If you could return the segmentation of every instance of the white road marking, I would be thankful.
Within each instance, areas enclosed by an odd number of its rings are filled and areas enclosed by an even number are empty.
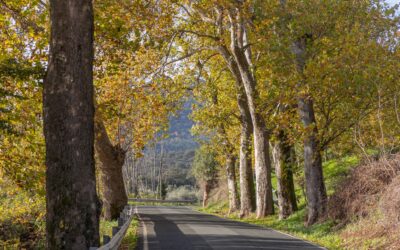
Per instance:
[[[292,238],[306,242],[313,246],[314,246],[319,249],[327,250],[326,248],[319,246],[309,241],[304,239],[298,238],[287,233],[277,230],[269,228],[267,229],[270,229],[279,233],[283,234]]]
[[[138,212],[138,208],[139,207],[135,206],[135,212],[141,222],[143,229],[143,250],[149,250],[148,236],[149,234],[148,230],[145,223],[141,218]],[[291,238],[308,243],[310,245],[317,248],[317,249],[321,249],[328,250],[325,248],[317,245],[307,240],[298,238],[296,237],[281,231],[273,229],[267,227],[257,226],[258,227],[270,230],[290,237]],[[201,236],[207,228],[205,226],[204,228],[200,225],[201,226],[196,225],[196,227],[192,227],[191,225],[184,225],[186,226],[191,230],[201,237]],[[231,230],[222,227],[218,229],[222,231],[217,235],[235,235],[236,233]],[[186,209],[188,209],[196,214],[196,213],[214,216],[200,211],[193,210],[191,207],[185,206]],[[171,210],[167,212],[169,212],[173,214],[179,214],[180,212],[168,207],[167,210]],[[226,218],[215,216],[216,217],[225,221],[233,222],[237,222],[238,221],[228,219]],[[177,225],[181,230],[182,225]],[[248,223],[239,222],[239,223],[248,224]],[[281,242],[278,240],[274,241],[277,242]]]
[[[140,221],[142,225],[143,231],[143,250],[149,250],[148,246],[147,231],[146,224],[144,222],[141,218],[138,212],[138,208],[139,207],[135,206],[135,212]]]
[[[299,238],[296,237],[287,233],[283,232],[279,230],[273,229],[268,227],[264,227],[256,225],[257,226],[261,228],[265,228],[269,230],[274,231],[279,233],[290,237],[297,240],[303,241],[310,244],[311,245],[319,249],[326,250],[327,250],[327,248],[319,246],[307,240]],[[195,212],[202,214],[214,216],[221,219],[225,221],[235,222],[235,220],[231,220],[223,217],[215,216],[216,215],[209,214],[205,212],[195,210],[190,207],[186,207],[189,209]],[[238,223],[242,223],[252,225],[252,224],[247,223],[238,221],[240,222]]]

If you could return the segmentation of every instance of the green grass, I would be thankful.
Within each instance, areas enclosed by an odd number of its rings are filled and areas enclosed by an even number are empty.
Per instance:
[[[359,158],[355,156],[350,156],[339,159],[338,159],[331,160],[324,162],[323,166],[324,176],[326,187],[328,195],[332,195],[334,192],[337,185],[347,174],[352,168],[359,164]]]
[[[137,219],[135,217],[131,222],[131,223],[126,233],[121,245],[120,249],[134,249],[136,245],[138,237],[137,233],[138,227],[139,224]],[[118,222],[116,220],[112,221],[106,221],[102,219],[100,222],[100,241],[102,246],[103,244],[103,235],[107,235],[111,237],[112,237],[112,227],[118,226]]]
[[[101,219],[100,222],[100,226],[99,230],[100,236],[100,242],[102,246],[103,244],[103,237],[104,235],[108,235],[108,236],[112,237],[112,227],[114,227],[118,226],[118,222],[116,220],[112,221],[107,221],[103,219]]]
[[[120,250],[124,250],[135,249],[137,243],[138,237],[138,228],[139,222],[135,217],[131,222],[131,223],[128,229],[120,247]]]

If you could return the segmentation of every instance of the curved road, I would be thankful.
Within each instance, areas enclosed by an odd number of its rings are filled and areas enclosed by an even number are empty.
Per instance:
[[[155,206],[139,206],[135,208],[140,221],[140,229],[139,240],[137,249],[142,250],[207,250],[211,249],[226,250],[234,249],[238,250],[281,249],[325,249],[310,243],[270,229],[239,222],[223,219],[218,217],[197,212],[185,207]]]

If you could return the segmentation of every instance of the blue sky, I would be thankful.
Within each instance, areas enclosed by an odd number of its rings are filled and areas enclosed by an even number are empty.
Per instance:
[[[400,0],[386,0],[388,3],[392,5],[400,3]]]

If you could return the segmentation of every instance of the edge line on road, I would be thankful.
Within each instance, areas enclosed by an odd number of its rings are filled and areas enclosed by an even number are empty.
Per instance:
[[[237,222],[259,227],[264,229],[268,229],[285,235],[290,237],[294,239],[300,240],[308,243],[311,245],[316,247],[320,249],[327,250],[327,248],[320,246],[309,241],[305,239],[299,238],[279,230],[273,229],[269,227],[265,227],[244,222],[238,221],[233,220],[211,214],[204,212],[196,210],[195,211],[192,207],[186,206],[185,207],[195,212],[208,215],[214,216],[221,219],[226,221],[230,221]]]
[[[137,205],[135,205],[135,212],[138,218],[142,225],[143,231],[143,250],[149,250],[148,245],[147,233],[147,229],[145,224],[143,220],[142,219],[139,214]]]

